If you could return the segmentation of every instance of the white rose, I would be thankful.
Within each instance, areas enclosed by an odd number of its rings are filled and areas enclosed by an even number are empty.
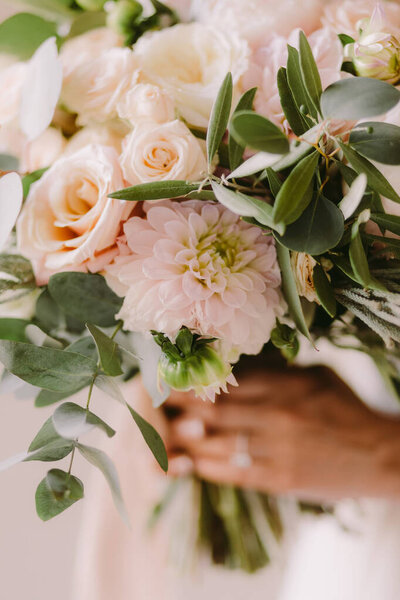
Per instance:
[[[51,166],[61,155],[65,148],[67,141],[59,130],[50,126],[37,138],[31,142],[26,143],[21,155],[20,168],[20,172],[32,172],[36,170]]]
[[[122,142],[124,138],[129,131],[129,128],[125,127],[121,122],[121,127],[114,126],[110,124],[96,124],[87,126],[82,128],[69,139],[65,152],[66,156],[74,153],[86,146],[92,144],[112,147],[120,154],[122,147]]]
[[[245,7],[243,0],[194,0],[192,11],[195,18],[203,23],[210,23],[221,24],[227,32],[234,31],[249,42],[252,47],[264,46],[276,34],[286,36],[295,28],[301,28],[307,35],[319,27],[325,0],[279,0],[246,0]]]
[[[299,295],[305,297],[308,301],[320,303],[319,302],[316,295],[313,277],[313,271],[316,264],[316,260],[311,255],[300,252],[292,252],[291,258],[291,262],[294,273],[295,274],[296,284]]]
[[[112,48],[122,46],[122,38],[110,29],[104,27],[91,30],[79,36],[73,38],[65,42],[62,47],[60,54],[61,62],[62,60],[64,79],[67,79],[73,75],[75,70],[83,64],[88,63],[96,59],[102,54]]]
[[[101,270],[112,257],[116,238],[120,232],[121,222],[128,217],[133,207],[133,203],[109,199],[108,194],[124,187],[124,183],[118,160],[118,155],[112,148],[92,145],[84,148],[73,155],[61,158],[32,186],[26,203],[17,223],[17,241],[20,252],[31,259],[39,285],[46,283],[52,272],[67,270]]]
[[[168,121],[172,121],[175,117],[175,107],[174,102],[170,95],[157,86],[144,83],[139,83],[126,93],[120,102],[117,107],[118,114],[121,118],[126,119],[133,125],[137,125],[143,118],[160,124]]]
[[[140,38],[135,47],[135,52],[145,77],[170,93],[175,100],[178,109],[186,121],[198,127],[207,127],[212,106],[224,77],[230,70],[235,85],[247,67],[248,46],[246,42],[230,31],[225,34],[221,30],[197,23],[177,25],[160,31],[150,33]]]
[[[127,92],[137,81],[138,75],[137,64],[132,51],[128,48],[113,48],[103,53],[98,57],[89,62],[85,62],[80,65],[64,80],[62,94],[62,98],[66,106],[72,111],[79,114],[79,124],[85,124],[92,120],[102,122],[117,117],[117,105]]]
[[[146,122],[138,126],[124,141],[122,154],[120,160],[125,179],[133,185],[140,183],[163,180],[173,180],[177,179],[195,181],[201,179],[207,173],[207,164],[203,150],[198,140],[181,121],[176,120],[162,125]]]

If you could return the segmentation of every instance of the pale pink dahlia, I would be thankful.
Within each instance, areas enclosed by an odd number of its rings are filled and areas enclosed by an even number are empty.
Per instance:
[[[120,243],[121,253],[107,269],[106,274],[109,283],[117,293],[125,297],[122,308],[117,317],[123,319],[126,328],[133,331],[145,332],[155,330],[165,333],[173,340],[182,326],[189,328],[193,333],[221,338],[223,347],[235,358],[241,353],[258,354],[269,339],[277,315],[282,315],[283,309],[279,288],[281,279],[273,240],[263,234],[260,228],[248,224],[220,204],[195,200],[182,202],[165,201],[155,204],[147,201],[144,206],[148,218],[132,217],[124,225],[124,235]]]

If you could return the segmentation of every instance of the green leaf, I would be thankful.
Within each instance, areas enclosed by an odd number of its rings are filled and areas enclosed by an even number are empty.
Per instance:
[[[283,223],[287,225],[295,221],[303,212],[311,200],[312,196],[312,182],[318,165],[319,157],[319,153],[315,151],[301,160],[291,172],[283,184],[277,196],[273,209],[273,216],[275,223]]]
[[[298,353],[300,347],[297,336],[297,331],[291,328],[285,324],[281,324],[277,318],[276,326],[271,333],[271,341],[274,346],[279,349],[284,357],[288,360],[293,360]]]
[[[19,59],[24,60],[30,58],[38,47],[47,39],[53,36],[57,36],[57,28],[56,24],[48,21],[36,15],[29,13],[19,13],[14,15],[0,24],[0,52],[16,55]]]
[[[51,295],[64,312],[81,321],[90,322],[103,327],[107,327],[115,325],[115,315],[120,309],[122,305],[123,299],[117,296],[108,286],[104,278],[100,274],[95,274],[76,272],[64,272],[53,275],[49,281],[49,290]]]
[[[361,77],[354,77],[340,80],[332,84],[322,93],[321,100],[321,107],[324,118],[330,118],[352,120],[377,116],[386,113],[398,103],[400,99],[400,92],[392,85],[376,79]]]
[[[51,348],[35,346],[31,344],[6,340],[0,340],[0,360],[8,371],[27,382],[33,385],[57,392],[68,392],[73,393],[78,389],[87,385],[92,379],[97,367],[96,362],[82,355]]]
[[[110,488],[115,505],[119,513],[124,521],[129,525],[129,519],[123,499],[118,475],[114,465],[110,458],[101,450],[78,443],[76,446],[83,457],[100,470],[103,474]]]
[[[49,417],[45,422],[31,443],[29,447],[28,452],[33,452],[47,445],[60,440],[60,436],[55,429],[53,423],[52,417]]]
[[[145,441],[161,468],[166,472],[168,471],[168,458],[164,443],[161,437],[152,425],[149,423],[142,417],[128,404],[127,406]]]
[[[96,361],[98,357],[96,346],[92,336],[85,336],[80,338],[65,348],[65,351],[70,352],[81,354]]]
[[[0,170],[5,171],[18,171],[19,169],[19,161],[17,157],[11,155],[5,154],[0,153]]]
[[[379,194],[380,194],[396,202],[400,203],[400,197],[379,170],[369,161],[348,145],[338,142],[346,158],[350,163],[356,172],[360,174],[365,173],[367,177],[369,187]]]
[[[106,14],[104,11],[94,12],[84,12],[79,14],[73,21],[68,35],[68,39],[81,35],[89,30],[96,29],[100,27],[104,27],[106,24]]]
[[[232,116],[230,127],[230,132],[239,144],[243,146],[248,146],[256,150],[278,154],[283,154],[289,152],[289,143],[285,134],[274,124],[263,116],[248,110],[244,110],[236,113]]]
[[[228,143],[229,158],[230,168],[232,172],[234,170],[240,165],[245,147],[244,145],[238,143],[234,138],[230,132],[229,134]],[[238,103],[235,109],[234,114],[240,111],[245,110],[251,110],[252,108],[257,89],[255,87],[248,90],[243,94]]]
[[[295,101],[288,82],[286,69],[282,66],[277,73],[277,82],[281,105],[285,116],[294,134],[298,136],[305,132],[308,128],[304,121],[304,119]]]
[[[383,213],[371,213],[371,220],[378,224],[382,228],[396,234],[400,236],[400,216],[387,214]]]
[[[282,182],[278,175],[276,173],[272,168],[268,168],[266,169],[267,177],[270,189],[274,197],[276,198],[282,186]]]
[[[0,339],[6,340],[10,340],[22,342],[28,342],[28,339],[25,333],[25,329],[30,323],[30,321],[22,319],[12,318],[0,318]]]
[[[281,224],[275,225],[272,216],[272,206],[257,198],[247,196],[239,192],[233,191],[222,185],[212,182],[212,187],[218,201],[233,212],[243,217],[252,217],[265,226],[273,228],[284,233]]]
[[[287,49],[288,49],[287,74],[288,83],[298,108],[303,107],[306,113],[312,117],[317,118],[317,112],[309,95],[306,89],[302,76],[300,62],[300,56],[298,50],[288,44]],[[312,125],[313,121],[303,114],[303,118],[306,128],[308,128]]]
[[[225,78],[220,88],[212,108],[206,140],[208,165],[211,165],[212,161],[226,131],[230,113],[232,101],[233,86],[231,73],[228,73]]]
[[[295,141],[290,143],[290,151],[279,160],[271,166],[275,172],[283,171],[297,164],[302,159],[315,150],[310,143],[315,143],[318,141],[317,128],[316,126],[305,133],[301,138],[306,141],[299,142]]]
[[[37,461],[50,462],[61,460],[71,453],[74,447],[74,442],[59,437],[59,438],[37,449],[23,458],[23,462]]]
[[[284,246],[277,242],[276,247],[277,255],[282,277],[282,290],[289,309],[289,313],[300,332],[310,340],[310,334],[304,316],[297,288],[296,283],[291,264],[290,253]]]
[[[99,354],[101,367],[106,375],[114,377],[123,374],[120,358],[118,354],[118,345],[108,336],[95,326],[89,323],[88,322],[87,328],[91,334],[96,344]]]
[[[30,173],[26,175],[22,178],[23,193],[24,199],[26,199],[29,193],[31,185],[40,179],[44,173],[49,169],[47,168],[44,168],[37,170]]]
[[[388,123],[372,122],[365,122],[356,126],[351,132],[349,142],[351,146],[361,154],[372,160],[382,163],[392,165],[400,165],[400,127]]]
[[[41,390],[35,399],[35,407],[43,407],[51,405],[71,396],[71,392],[63,392],[65,393],[58,392],[54,392],[47,390]]]
[[[338,37],[341,42],[343,46],[354,43],[355,41],[355,39],[348,35],[341,33],[343,34],[338,34]]]
[[[109,194],[109,198],[131,201],[140,201],[182,197],[191,192],[198,190],[200,183],[193,183],[182,180],[177,180],[175,181],[162,181],[140,184]]]
[[[84,492],[83,484],[77,477],[58,469],[51,469],[40,483],[35,493],[36,509],[37,513],[40,519],[46,521],[58,515],[78,501],[83,498]]]
[[[96,415],[90,411],[84,409],[80,406],[71,402],[66,402],[57,408],[52,417],[53,424],[55,430],[61,437],[72,440],[77,438],[85,433],[94,427],[98,428],[105,432],[108,437],[113,437],[116,432],[106,423]]]
[[[62,315],[60,310],[57,304],[50,294],[47,288],[45,289],[38,298],[36,305],[35,315],[40,327],[49,332],[58,328]]]
[[[345,220],[351,217],[355,212],[359,206],[365,194],[367,186],[367,179],[366,174],[362,173],[356,177],[351,184],[348,192],[343,198],[338,205],[343,214]]]
[[[344,218],[342,213],[335,204],[322,196],[318,198],[314,198],[298,220],[287,228],[284,235],[278,237],[280,243],[286,247],[299,252],[304,252],[313,255],[319,255],[336,246],[339,242],[343,234],[344,228]]]
[[[0,293],[12,290],[25,290],[34,289],[36,286],[35,278],[30,261],[24,257],[19,255],[7,254],[0,254],[0,272],[2,276],[0,280]],[[8,278],[2,274],[11,276]]]
[[[275,165],[279,160],[281,155],[263,152],[258,152],[249,158],[241,164],[233,171],[229,174],[227,178],[228,180],[245,177],[257,173]]]
[[[322,92],[321,78],[310,46],[304,32],[301,31],[299,38],[299,48],[301,72],[306,89],[317,111],[320,112],[320,99]]]
[[[313,270],[313,281],[317,297],[323,307],[326,311],[332,318],[336,316],[337,306],[334,291],[332,286],[323,268],[320,264],[316,264]]]
[[[357,222],[353,224],[352,231],[352,237],[349,250],[349,256],[352,269],[358,280],[364,287],[368,287],[371,281],[371,276],[367,259],[361,238],[359,231],[359,224]]]

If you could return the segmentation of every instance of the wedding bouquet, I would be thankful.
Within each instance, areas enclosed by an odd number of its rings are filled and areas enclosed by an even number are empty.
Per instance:
[[[102,450],[83,444],[82,437],[94,427],[111,437],[116,433],[95,411],[95,388],[99,388],[124,405],[164,472],[169,468],[166,451],[160,435],[124,398],[118,384],[140,371],[156,406],[162,406],[171,389],[192,392],[209,402],[236,384],[235,365],[243,355],[261,355],[264,348],[277,347],[287,361],[294,361],[302,343],[316,346],[321,337],[340,347],[353,347],[372,356],[394,395],[399,393],[400,291],[400,187],[398,179],[400,152],[400,5],[390,2],[304,0],[300,14],[287,8],[292,2],[221,0],[173,2],[122,0],[24,0],[26,12],[19,12],[0,23],[0,125],[1,277],[0,360],[3,365],[3,386],[16,377],[31,385],[37,407],[58,404],[25,452],[4,462],[2,468],[21,461],[68,461],[64,469],[51,468],[36,490],[38,517],[48,521],[84,497],[83,484],[73,472],[76,451],[105,474],[119,512],[127,519],[115,466]],[[202,537],[225,564],[253,570],[269,561],[257,511],[277,539],[282,528],[274,499],[200,481]],[[86,387],[88,396],[84,407],[67,399]]]

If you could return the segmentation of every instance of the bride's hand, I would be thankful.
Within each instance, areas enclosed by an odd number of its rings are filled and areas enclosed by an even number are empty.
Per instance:
[[[334,374],[325,368],[301,369],[294,368],[284,371],[267,370],[250,373],[239,381],[240,385],[218,398],[215,405],[196,399],[192,395],[174,392],[169,401],[169,425],[168,442],[171,458],[170,474],[178,476],[191,465],[198,476],[213,482],[231,484],[277,494],[293,494],[303,499],[324,501],[345,497],[371,496],[376,497],[400,498],[400,422],[371,412],[354,395]]]

